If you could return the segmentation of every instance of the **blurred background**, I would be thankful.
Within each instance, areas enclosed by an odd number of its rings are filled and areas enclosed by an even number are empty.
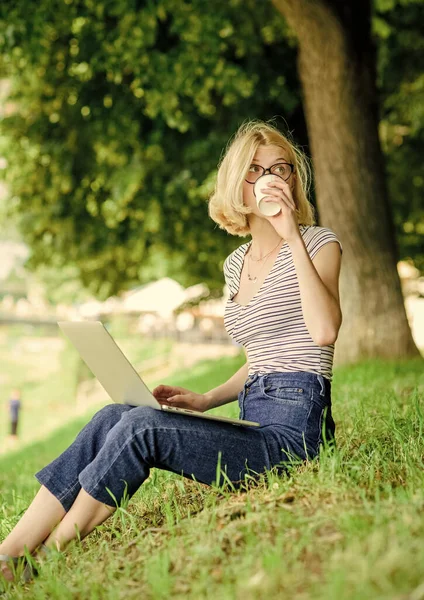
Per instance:
[[[247,239],[228,235],[209,218],[207,202],[214,185],[217,165],[230,137],[245,119],[271,119],[313,158],[314,182],[311,197],[319,224],[334,229],[344,247],[340,285],[343,321],[336,347],[334,366],[374,357],[402,360],[422,354],[424,349],[424,229],[422,156],[424,151],[422,0],[329,1],[177,0],[39,0],[4,1],[0,9],[0,392],[1,398],[0,453],[31,442],[93,406],[109,400],[57,327],[57,319],[102,319],[130,360],[152,386],[180,371],[188,371],[199,361],[244,355],[224,331],[223,316],[228,294],[221,269],[226,256]],[[18,435],[10,436],[10,398],[20,401]]]

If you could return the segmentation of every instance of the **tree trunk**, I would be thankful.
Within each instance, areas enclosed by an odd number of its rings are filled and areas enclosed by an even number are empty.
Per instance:
[[[412,337],[405,310],[404,301],[397,269],[398,251],[386,186],[383,159],[378,134],[378,99],[376,87],[376,60],[370,32],[371,15],[370,0],[272,0],[297,36],[299,44],[298,69],[303,91],[303,99],[315,176],[317,203],[321,224],[334,230],[344,245],[340,281],[340,292],[343,320],[336,346],[335,362],[347,364],[369,357],[402,358],[420,355]]]

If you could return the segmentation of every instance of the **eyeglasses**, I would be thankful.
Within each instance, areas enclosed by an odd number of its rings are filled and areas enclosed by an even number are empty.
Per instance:
[[[250,166],[245,180],[247,183],[254,184],[258,178],[264,175],[268,172],[279,176],[286,182],[294,171],[294,165],[290,163],[280,162],[266,169],[260,165],[252,164]]]

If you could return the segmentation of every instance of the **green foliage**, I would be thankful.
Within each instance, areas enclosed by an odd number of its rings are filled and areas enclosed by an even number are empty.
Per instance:
[[[76,266],[85,285],[100,297],[106,297],[122,288],[165,274],[171,274],[186,286],[203,279],[212,288],[222,287],[221,261],[235,243],[208,218],[206,202],[213,186],[216,165],[230,134],[247,117],[269,118],[280,113],[289,118],[299,105],[293,45],[284,41],[285,24],[269,3],[223,1],[207,4],[201,1],[162,0],[158,2],[42,1],[36,4],[3,2],[3,27],[0,39],[3,73],[12,79],[11,101],[16,109],[4,119],[2,153],[8,159],[6,181],[10,187],[9,214],[19,214],[20,227],[32,249],[29,268],[45,263],[60,269],[67,264]],[[193,256],[189,270],[184,266]]]
[[[38,2],[5,0],[0,7],[0,72],[11,81],[11,89],[3,117],[0,155],[8,158],[4,178],[11,192],[2,211],[6,218],[15,218],[32,252],[26,267],[34,269],[44,266],[79,279],[90,292],[102,299],[134,285],[167,275],[187,286],[204,280],[215,294],[222,289],[222,262],[226,255],[243,240],[231,238],[210,220],[206,202],[213,188],[216,166],[230,136],[244,119],[280,117],[288,122],[298,143],[308,147],[296,69],[296,42],[279,13],[269,1],[242,0],[144,0],[114,2],[87,0],[42,0]],[[401,257],[412,257],[418,267],[424,270],[421,155],[423,147],[422,74],[421,0],[374,0],[373,32],[378,46],[378,80],[381,114],[381,135],[387,162],[390,195]]]
[[[422,171],[422,156],[424,149],[424,77],[423,73],[424,55],[424,42],[422,34],[422,27],[424,12],[424,2],[420,0],[375,0],[374,33],[378,41],[378,84],[380,88],[380,134],[386,158],[386,164],[391,205],[401,258],[410,258],[419,270],[424,273],[424,212],[423,207],[424,179]]]

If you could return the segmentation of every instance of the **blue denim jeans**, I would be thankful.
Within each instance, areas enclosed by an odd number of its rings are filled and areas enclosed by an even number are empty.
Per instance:
[[[125,493],[130,499],[147,478],[152,467],[167,470],[209,485],[223,483],[228,478],[236,489],[245,482],[245,474],[256,480],[262,473],[275,467],[277,472],[286,470],[288,461],[302,461],[316,457],[324,436],[329,443],[334,443],[335,426],[331,413],[331,382],[322,376],[309,372],[275,372],[262,375],[254,374],[248,377],[238,397],[241,418],[260,422],[260,427],[241,426],[162,411],[148,407],[117,404],[109,404],[98,411],[80,432],[74,441],[64,452],[35,475],[40,484],[46,486],[68,512],[81,488],[93,497],[110,506],[118,506]],[[217,477],[217,464],[226,475]]]

